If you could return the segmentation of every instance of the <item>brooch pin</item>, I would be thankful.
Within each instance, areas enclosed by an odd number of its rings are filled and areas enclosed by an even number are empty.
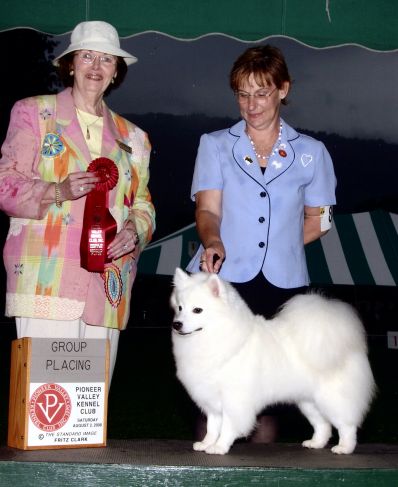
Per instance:
[[[252,164],[253,162],[253,161],[250,156],[245,156],[244,159],[245,163],[248,165]]]
[[[125,144],[121,141],[116,139],[116,141],[119,147],[126,152],[132,154],[132,148],[129,146]]]
[[[287,155],[286,151],[283,149],[279,149],[278,153],[279,153],[280,156],[285,158]]]
[[[41,152],[44,157],[54,157],[62,153],[65,149],[63,142],[58,134],[51,133],[47,133],[44,138]]]

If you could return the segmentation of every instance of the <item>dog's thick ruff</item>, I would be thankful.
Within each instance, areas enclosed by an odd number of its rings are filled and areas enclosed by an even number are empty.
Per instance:
[[[289,300],[271,321],[254,315],[233,287],[214,274],[200,273],[190,276],[178,268],[174,277],[174,288],[171,298],[171,304],[175,312],[172,339],[178,377],[192,398],[207,416],[207,434],[201,442],[194,443],[193,449],[215,454],[226,454],[236,438],[248,435],[255,426],[257,414],[267,406],[277,403],[295,403],[314,428],[313,437],[302,444],[308,448],[324,448],[329,441],[333,426],[338,430],[339,442],[331,451],[341,454],[353,453],[356,445],[356,433],[369,407],[375,388],[374,380],[367,356],[366,336],[363,326],[354,309],[342,301],[327,299],[317,294],[298,295]]]

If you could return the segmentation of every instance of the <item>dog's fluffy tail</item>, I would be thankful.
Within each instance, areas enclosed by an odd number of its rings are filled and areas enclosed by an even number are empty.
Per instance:
[[[277,319],[284,340],[296,342],[295,348],[308,365],[319,370],[333,369],[342,365],[347,357],[355,353],[367,355],[367,347],[365,330],[355,310],[349,305],[341,301],[325,298],[316,293],[304,295],[299,295],[288,301],[279,314]]]

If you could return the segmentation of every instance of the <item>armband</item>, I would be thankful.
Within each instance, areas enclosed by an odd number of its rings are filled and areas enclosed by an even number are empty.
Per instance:
[[[324,207],[320,207],[320,227],[322,232],[325,231],[329,230],[332,226],[332,220],[333,210],[332,206],[322,206]]]

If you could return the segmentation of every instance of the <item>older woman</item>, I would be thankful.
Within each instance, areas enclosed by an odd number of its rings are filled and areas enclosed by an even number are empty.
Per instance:
[[[304,245],[322,236],[331,227],[331,206],[335,204],[335,178],[331,159],[324,145],[319,141],[295,131],[280,116],[281,105],[285,104],[291,82],[285,59],[279,49],[267,45],[247,49],[234,63],[230,76],[230,85],[236,97],[242,120],[231,128],[203,135],[200,141],[192,185],[192,197],[196,202],[196,225],[202,244],[188,266],[189,271],[219,272],[221,277],[232,282],[254,312],[269,317],[290,297],[303,291],[309,282],[304,249]],[[258,429],[259,441],[271,440],[275,434],[274,423],[263,417],[262,423],[272,427]]]
[[[78,24],[72,32],[70,45],[55,61],[66,89],[57,95],[38,96],[18,101],[13,108],[0,163],[0,208],[10,216],[10,227],[4,250],[4,259],[7,276],[6,315],[16,317],[17,337],[109,338],[111,343],[110,378],[115,363],[119,331],[125,328],[129,316],[131,291],[136,273],[139,253],[150,239],[155,227],[153,207],[148,189],[150,145],[146,133],[108,108],[103,99],[104,94],[121,83],[127,71],[127,67],[138,59],[121,49],[117,31],[109,24],[98,20]],[[86,202],[92,193],[99,194],[107,189],[107,206],[113,219],[116,236],[107,243],[105,264],[102,272],[91,272],[80,253]],[[104,174],[91,161],[105,160],[111,164],[113,187],[97,186],[103,183]]]

